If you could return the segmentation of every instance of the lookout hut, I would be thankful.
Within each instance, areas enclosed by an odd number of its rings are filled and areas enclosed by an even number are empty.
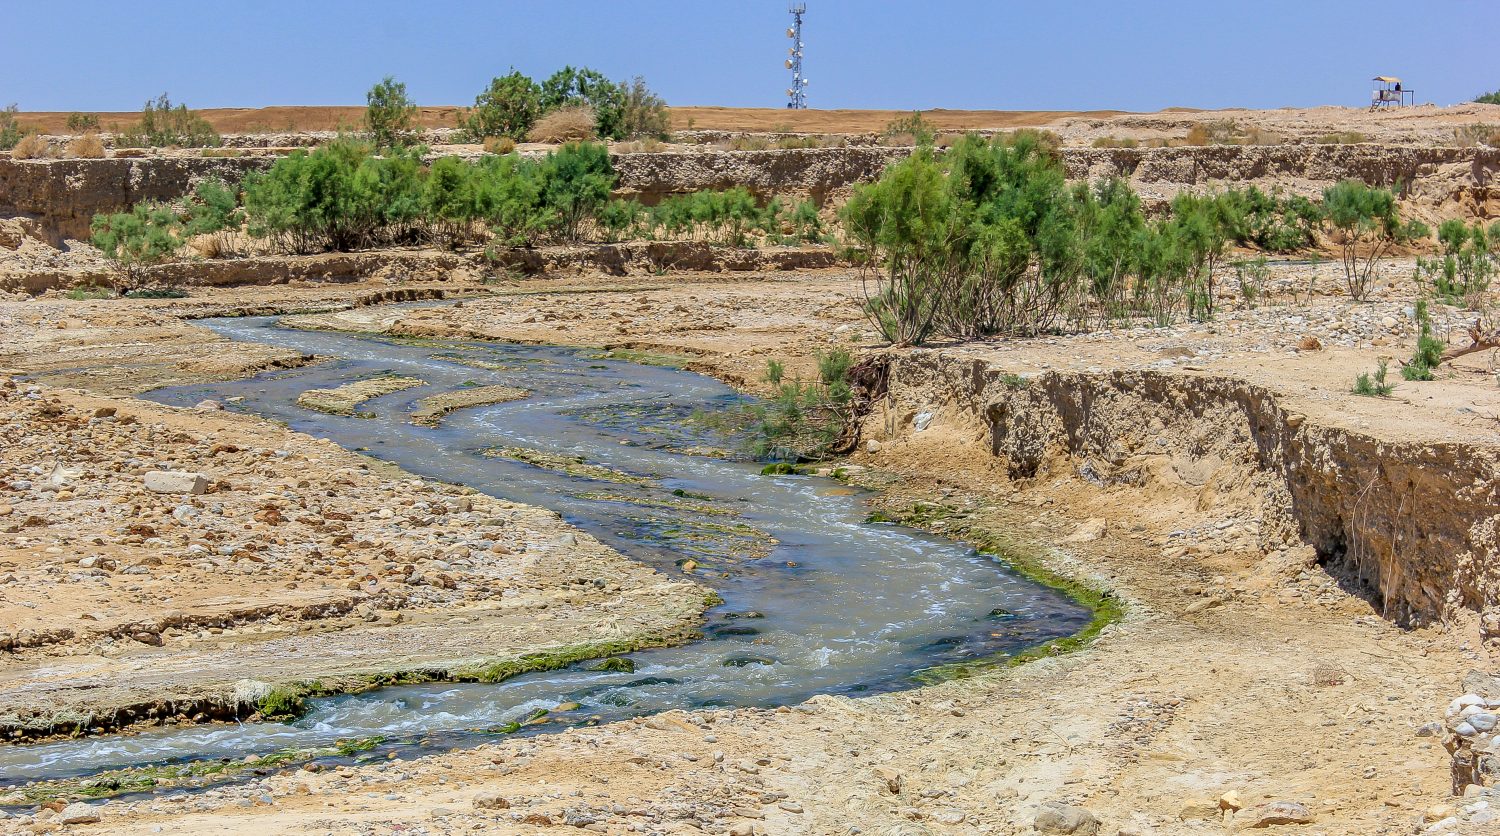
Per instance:
[[[1377,76],[1372,79],[1380,85],[1372,93],[1370,110],[1395,107],[1399,108],[1415,104],[1414,91],[1404,88],[1401,79],[1393,76]]]

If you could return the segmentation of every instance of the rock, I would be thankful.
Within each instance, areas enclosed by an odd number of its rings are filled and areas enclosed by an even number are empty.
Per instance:
[[[1221,809],[1218,800],[1200,799],[1194,799],[1183,805],[1177,813],[1177,817],[1180,821],[1203,820],[1218,820],[1221,816]]]
[[[726,832],[727,836],[755,836],[754,824],[750,822],[740,822],[731,826]]]
[[[158,493],[176,493],[198,495],[205,493],[209,483],[207,478],[203,473],[170,471],[148,471],[143,478],[146,489]]]
[[[1283,801],[1275,801],[1250,809],[1242,815],[1250,828],[1262,828],[1276,825],[1299,824],[1307,824],[1313,822],[1313,815],[1307,807],[1297,802]]]
[[[1106,534],[1108,529],[1106,520],[1102,518],[1092,518],[1079,525],[1071,535],[1067,538],[1067,542],[1081,543],[1099,540]]]
[[[894,769],[887,767],[876,767],[875,773],[889,793],[896,795],[901,792],[903,782],[903,778],[900,772]]]
[[[866,452],[872,454],[880,452],[882,445],[877,439],[868,439],[865,444]]]
[[[925,411],[916,414],[914,418],[914,431],[919,432],[925,431],[930,425],[935,414],[929,411]]]
[[[476,795],[473,800],[473,806],[477,809],[508,809],[510,806],[509,800],[497,792],[491,791],[486,791]]]
[[[1299,340],[1297,349],[1304,352],[1321,350],[1323,344],[1316,336],[1308,335]]]
[[[101,816],[96,807],[82,802],[75,802],[62,809],[54,821],[64,825],[94,823],[101,821]]]
[[[1077,834],[1077,836],[1094,836],[1099,832],[1100,824],[1097,818],[1089,811],[1083,808],[1056,802],[1049,802],[1036,816],[1033,823],[1036,830],[1043,833],[1058,834]]]
[[[1230,790],[1221,795],[1218,802],[1220,809],[1235,811],[1242,809],[1243,804],[1239,795],[1236,791]]]
[[[210,399],[206,399],[196,404],[194,408],[198,410],[206,410],[210,411],[223,409],[222,405],[216,401]]]

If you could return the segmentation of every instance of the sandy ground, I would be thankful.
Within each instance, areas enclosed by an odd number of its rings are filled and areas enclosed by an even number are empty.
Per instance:
[[[279,774],[179,801],[110,802],[96,830],[113,833],[543,832],[561,824],[608,833],[1028,833],[1049,804],[1071,805],[1054,818],[1098,819],[1101,833],[1214,833],[1277,820],[1272,812],[1305,809],[1309,823],[1269,825],[1269,832],[1336,834],[1409,833],[1451,812],[1448,758],[1437,738],[1418,730],[1440,716],[1467,672],[1489,662],[1464,625],[1403,632],[1317,566],[1310,547],[1261,549],[1254,503],[1242,494],[1204,511],[1188,492],[1090,484],[1074,476],[1015,485],[959,433],[889,436],[880,451],[855,456],[893,511],[932,501],[961,509],[964,525],[1026,541],[1051,568],[1114,590],[1129,603],[1128,616],[1083,652],[905,693],[858,700],[822,697],[788,709],[685,712],[373,767]],[[1496,444],[1500,398],[1487,355],[1472,355],[1431,383],[1402,383],[1388,400],[1348,395],[1353,374],[1412,351],[1410,263],[1386,264],[1373,303],[1354,305],[1334,295],[1305,295],[1308,277],[1329,267],[1278,267],[1268,299],[1232,305],[1213,324],[945,347],[1026,375],[1048,369],[1154,368],[1184,374],[1225,373],[1264,383],[1313,420],[1388,437]],[[697,368],[755,389],[768,359],[784,359],[804,375],[816,350],[876,342],[856,307],[862,292],[857,274],[836,270],[810,274],[678,275],[641,280],[589,276],[513,281],[454,307],[398,310],[375,307],[299,318],[301,326],[590,345],[687,355]],[[193,299],[150,302],[41,300],[0,304],[8,345],[0,365],[42,371],[41,381],[127,392],[170,380],[233,372],[205,360],[217,339],[175,316],[210,304]],[[360,287],[214,290],[211,304],[227,307],[335,301]],[[150,416],[217,427],[220,413]],[[22,833],[50,829],[49,812],[29,822],[0,822]],[[89,373],[123,351],[131,360],[119,374]],[[1192,548],[1169,548],[1173,530],[1198,531]],[[1458,326],[1474,314],[1443,309],[1438,321]],[[94,404],[84,394],[57,395],[71,409]],[[55,430],[37,425],[25,434],[55,444]],[[311,444],[283,437],[256,447]],[[285,478],[271,458],[267,479]],[[1104,523],[1080,538],[1084,521]]]
[[[1181,139],[1196,124],[1222,122],[1253,124],[1283,139],[1310,140],[1336,132],[1355,131],[1374,139],[1390,142],[1452,140],[1454,129],[1469,125],[1500,123],[1500,105],[1461,104],[1443,107],[1429,105],[1372,113],[1358,101],[1349,106],[1263,110],[1227,109],[1208,111],[1172,107],[1152,114],[1115,111],[1081,111],[925,110],[924,117],[939,131],[1002,131],[1020,128],[1044,128],[1062,136],[1069,144],[1088,144],[1100,137],[1148,139]],[[671,129],[759,133],[866,134],[883,132],[892,121],[909,115],[909,111],[748,108],[682,106],[670,108]],[[221,108],[197,111],[221,133],[290,133],[358,128],[365,108],[352,106]],[[19,124],[48,134],[66,134],[67,112],[20,113]],[[425,128],[455,128],[461,106],[428,106],[420,108],[418,123]],[[139,112],[97,113],[104,130],[122,129],[139,120]]]

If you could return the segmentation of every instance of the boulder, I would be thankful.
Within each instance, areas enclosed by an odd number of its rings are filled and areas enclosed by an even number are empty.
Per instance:
[[[144,484],[147,490],[159,493],[171,493],[200,495],[206,492],[209,482],[208,478],[203,473],[172,471],[151,471],[144,474]]]
[[[75,802],[62,809],[55,820],[59,824],[65,825],[95,823],[101,821],[101,816],[96,807],[82,802]]]

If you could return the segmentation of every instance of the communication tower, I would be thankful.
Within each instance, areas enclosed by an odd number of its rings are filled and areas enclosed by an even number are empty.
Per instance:
[[[803,64],[804,44],[802,39],[803,17],[806,12],[806,4],[802,2],[789,3],[788,11],[793,16],[793,26],[786,31],[792,45],[789,49],[789,56],[785,62],[786,68],[792,72],[792,86],[787,90],[788,102],[787,109],[807,109],[806,90],[809,81],[803,74]]]

